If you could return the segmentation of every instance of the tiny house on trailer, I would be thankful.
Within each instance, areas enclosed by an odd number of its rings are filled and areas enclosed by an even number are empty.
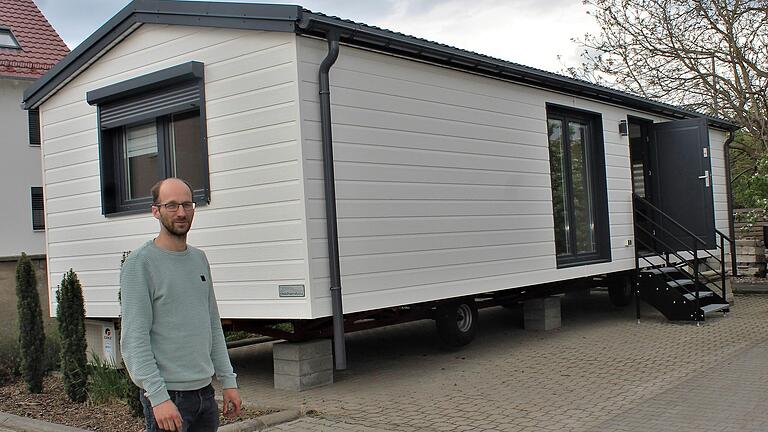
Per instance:
[[[478,302],[547,295],[574,286],[609,285],[615,303],[627,303],[633,295],[633,277],[640,295],[672,319],[703,320],[705,312],[725,309],[725,271],[730,253],[727,151],[736,124],[573,79],[370,26],[309,11],[298,6],[135,0],[100,28],[24,94],[26,109],[39,109],[41,120],[49,286],[55,287],[64,272],[73,267],[83,283],[88,318],[117,319],[120,257],[156,234],[157,222],[149,216],[149,187],[159,179],[175,175],[190,180],[198,206],[189,241],[207,252],[222,318],[236,326],[291,321],[296,333],[275,333],[285,339],[327,333],[330,316],[336,317],[336,337],[343,330],[342,313],[349,328],[418,317],[436,317],[444,337],[454,344],[467,343],[474,331]]]

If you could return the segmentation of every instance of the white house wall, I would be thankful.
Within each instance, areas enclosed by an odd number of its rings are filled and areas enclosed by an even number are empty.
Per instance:
[[[729,136],[727,132],[710,129],[709,137],[711,153],[712,185],[716,228],[724,234],[729,235],[729,225],[727,195],[727,183],[725,169],[725,142]]]
[[[101,211],[96,109],[84,100],[88,91],[190,61],[205,63],[205,89],[211,189],[211,205],[198,207],[189,242],[207,252],[222,317],[307,317],[309,306],[307,298],[278,299],[277,283],[308,285],[302,183],[299,165],[296,47],[294,34],[163,25],[142,25],[42,105],[48,234],[49,279],[54,290],[64,272],[73,267],[82,282],[89,317],[116,317],[118,313],[119,268],[122,252],[132,250],[157,234],[158,224],[149,212],[136,215],[104,217]]]
[[[660,121],[664,119],[623,108],[344,46],[330,73],[335,170],[344,311],[349,312],[524,286],[634,268],[634,248],[626,243],[633,239],[632,190],[628,138],[618,135],[618,122],[632,115]],[[610,228],[611,262],[558,269],[556,265],[546,117],[547,102],[602,114]],[[327,51],[326,42],[308,38],[298,38],[304,166],[307,192],[313,302],[312,316],[330,315],[330,309],[317,70]],[[725,226],[722,162],[714,158],[718,227]]]
[[[29,146],[28,125],[28,114],[20,107],[23,92],[34,81],[5,78],[0,78],[0,131],[2,131],[2,156],[0,160],[0,172],[2,176],[0,183],[0,192],[5,201],[0,212],[2,223],[0,227],[0,257],[18,257],[22,251],[29,255],[41,255],[45,253],[45,235],[43,231],[35,231],[32,224],[31,187],[42,187],[42,177],[40,167],[40,147]]]

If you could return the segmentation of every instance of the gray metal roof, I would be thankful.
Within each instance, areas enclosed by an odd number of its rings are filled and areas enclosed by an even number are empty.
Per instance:
[[[294,5],[253,4],[217,2],[151,0],[134,0],[101,27],[24,92],[24,105],[27,109],[36,107],[69,81],[129,31],[142,23],[171,24],[278,31],[322,37],[326,37],[329,32],[337,32],[342,43],[367,48],[515,82],[553,90],[673,118],[705,117],[710,126],[730,130],[739,129],[738,125],[728,120],[717,118],[616,90],[553,73],[368,25],[313,12]]]

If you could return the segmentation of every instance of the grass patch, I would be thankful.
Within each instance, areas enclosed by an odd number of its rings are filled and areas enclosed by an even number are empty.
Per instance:
[[[112,362],[102,359],[94,354],[92,354],[90,364],[88,365],[89,371],[88,400],[92,405],[108,404],[117,400],[125,402],[128,406],[132,415],[136,417],[143,417],[143,408],[139,399],[139,395],[140,389],[131,381],[130,377],[125,369],[118,369]]]
[[[289,322],[284,322],[276,324],[269,326],[277,330],[280,330],[288,333],[292,333],[294,332],[294,328],[293,323]]]
[[[96,404],[105,404],[117,400],[122,399],[127,392],[124,373],[123,371],[117,369],[113,363],[102,359],[94,354],[92,354],[91,361],[88,366],[89,372],[89,377],[88,394],[90,402]]]
[[[245,331],[240,330],[238,331],[229,331],[225,332],[225,342],[231,342],[251,338],[256,336],[255,334]]]

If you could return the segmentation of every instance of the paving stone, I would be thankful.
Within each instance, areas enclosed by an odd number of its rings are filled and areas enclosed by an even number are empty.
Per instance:
[[[640,325],[634,318],[634,307],[619,309],[612,307],[605,292],[595,291],[589,296],[567,296],[562,298],[562,328],[551,332],[527,332],[520,328],[522,311],[497,308],[481,310],[478,339],[458,353],[441,350],[431,321],[417,322],[347,335],[348,371],[336,371],[333,385],[299,393],[272,389],[272,359],[269,345],[238,348],[230,351],[244,399],[261,405],[316,410],[319,414],[271,428],[275,431],[413,431],[436,432],[449,423],[455,429],[509,431],[535,430],[577,432],[681,430],[686,431],[768,431],[768,400],[761,392],[768,377],[768,296],[737,295],[731,313],[725,318],[715,315],[700,326],[667,322],[660,314],[643,305]],[[708,408],[691,409],[699,403]]]

